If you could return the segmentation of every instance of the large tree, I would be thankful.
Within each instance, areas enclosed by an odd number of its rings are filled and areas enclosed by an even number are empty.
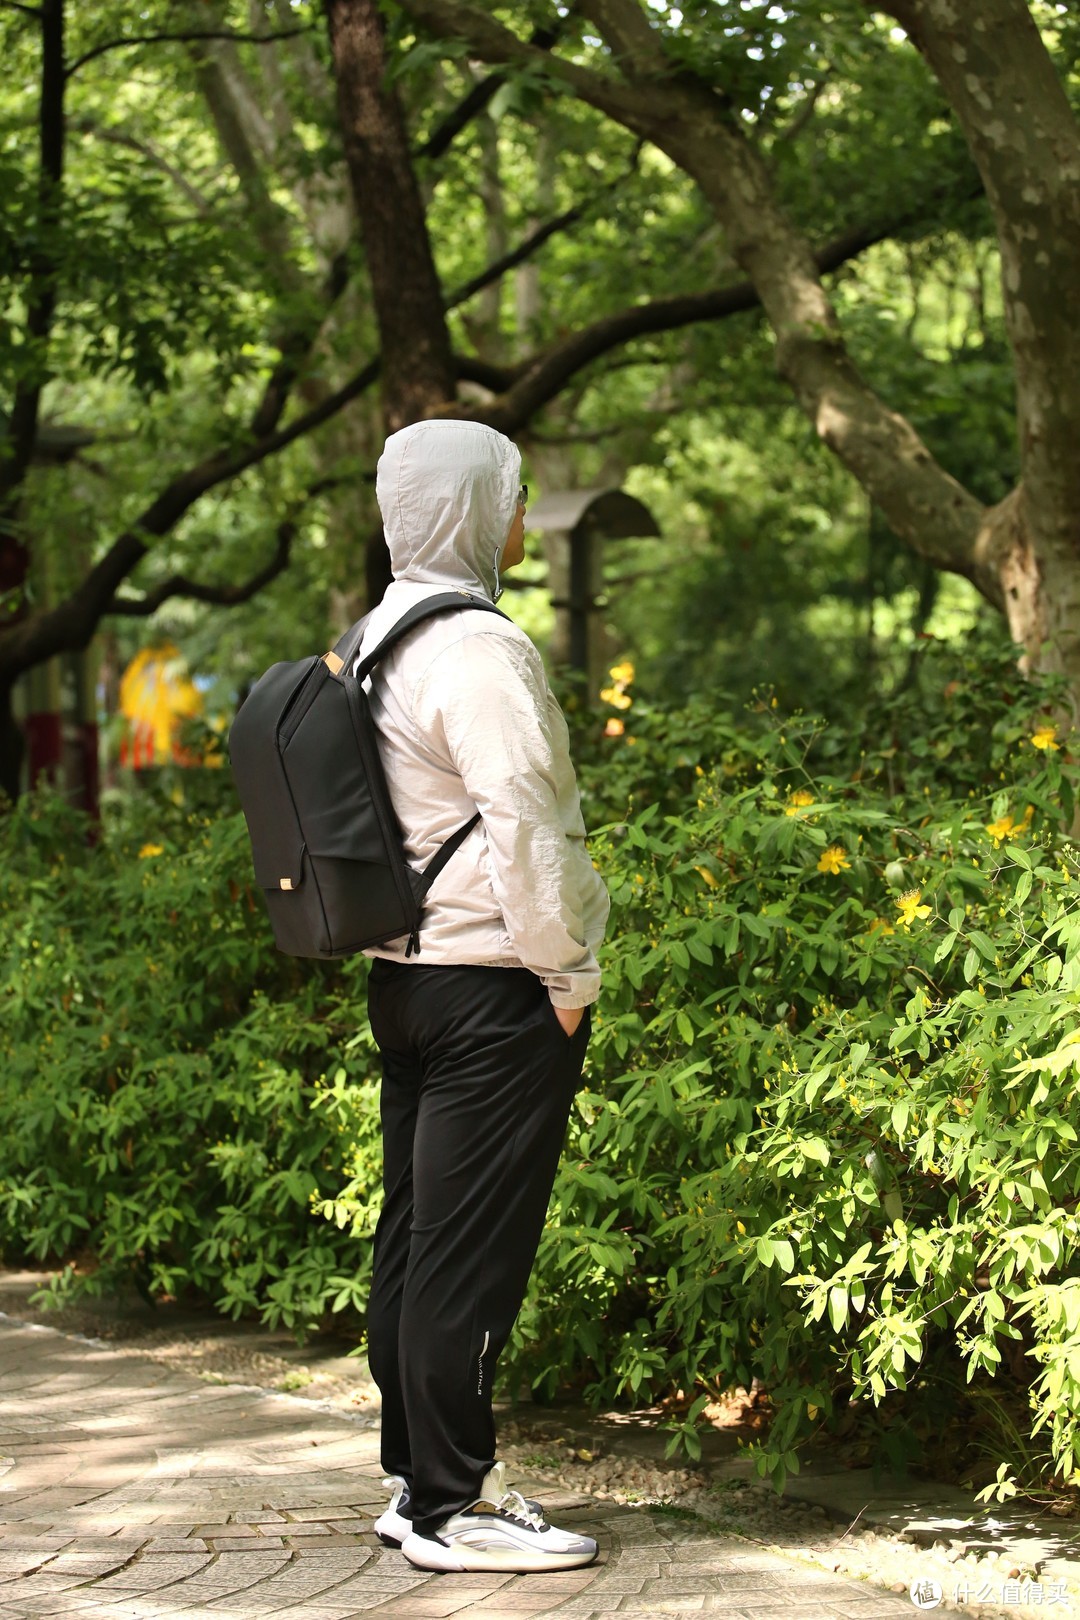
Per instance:
[[[379,390],[375,430],[427,414],[470,414],[519,435],[584,375],[638,341],[764,306],[771,319],[793,297],[803,323],[780,346],[808,399],[827,360],[848,390],[830,383],[832,405],[864,405],[867,391],[846,369],[820,279],[896,229],[930,229],[972,182],[944,146],[887,196],[863,189],[855,206],[826,208],[812,241],[789,228],[771,257],[794,255],[795,293],[731,232],[719,247],[695,228],[683,243],[658,194],[671,184],[654,163],[634,170],[641,139],[690,153],[689,122],[701,122],[701,164],[737,154],[769,206],[768,176],[697,66],[671,66],[669,34],[645,24],[661,89],[611,71],[609,47],[580,48],[570,16],[513,35],[480,12],[465,13],[480,52],[514,63],[516,75],[477,72],[452,49],[441,77],[369,0],[328,0],[328,5],[165,4],[77,13],[60,0],[0,8],[13,97],[4,130],[4,370],[0,422],[0,786],[16,791],[20,741],[10,705],[14,681],[55,654],[85,647],[105,618],[145,616],[176,596],[226,605],[247,600],[290,564],[309,504],[346,472],[353,488],[378,431],[328,440],[326,428],[358,400]],[[554,84],[580,91],[590,123],[560,126],[579,187],[533,210],[517,232],[453,230],[482,192],[492,221],[491,108],[518,106],[534,137],[552,126]],[[117,377],[126,385],[124,466],[140,465],[131,485],[108,495],[83,489],[58,519],[51,489],[60,414],[93,419]],[[583,272],[564,278],[544,320],[524,298],[517,342],[500,342],[496,302],[467,324],[453,315],[573,231],[581,235]],[[909,506],[954,490],[958,530],[980,504],[949,483],[911,434],[904,440],[918,483]],[[259,477],[255,514],[238,549],[218,545],[220,502]],[[774,140],[791,153],[817,94],[808,85]],[[623,240],[596,245],[628,174],[635,205],[619,218]],[[882,406],[858,443],[902,429]],[[33,558],[52,552],[47,591],[34,581]],[[38,125],[36,161],[25,161],[27,113]],[[472,249],[486,238],[494,250],[488,263]],[[715,174],[701,191],[718,207]]]
[[[802,70],[776,49],[791,32],[827,26],[818,8],[733,5],[714,0],[679,9],[627,0],[581,0],[572,15],[581,20],[554,49],[540,53],[524,34],[468,0],[397,0],[419,29],[444,40],[465,41],[487,63],[534,72],[659,148],[695,181],[774,330],[776,367],[824,443],[841,458],[903,541],[932,565],[967,577],[1004,615],[1031,668],[1064,672],[1080,709],[1080,467],[1075,428],[1080,411],[1080,131],[1063,76],[1075,66],[1078,28],[1065,5],[1028,5],[1026,0],[896,0],[862,7],[868,17],[890,14],[921,54],[970,149],[988,198],[1000,248],[1006,326],[1014,357],[1022,480],[1004,500],[988,506],[936,459],[909,420],[891,406],[853,361],[811,237],[779,194],[776,163],[760,135],[764,61],[795,85]]]

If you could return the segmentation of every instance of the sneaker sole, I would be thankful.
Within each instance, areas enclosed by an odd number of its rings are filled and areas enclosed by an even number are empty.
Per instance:
[[[402,1542],[401,1549],[408,1561],[415,1567],[444,1572],[528,1573],[565,1570],[588,1566],[597,1559],[599,1548],[595,1546],[591,1551],[579,1553],[546,1553],[539,1551],[532,1554],[517,1549],[501,1552],[455,1544],[447,1544],[411,1534]]]
[[[412,1521],[389,1509],[374,1521],[373,1529],[384,1546],[399,1548],[403,1542],[412,1532]]]

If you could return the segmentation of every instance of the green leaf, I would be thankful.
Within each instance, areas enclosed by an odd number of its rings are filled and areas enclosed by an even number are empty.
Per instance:
[[[788,1239],[774,1239],[773,1244],[773,1249],[776,1260],[781,1270],[790,1275],[795,1269],[795,1254],[794,1247]]]

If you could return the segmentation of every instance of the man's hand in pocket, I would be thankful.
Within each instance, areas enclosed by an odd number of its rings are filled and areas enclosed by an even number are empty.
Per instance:
[[[555,1006],[553,1009],[557,1018],[568,1038],[573,1036],[579,1026],[584,1014],[584,1008],[567,1009]]]

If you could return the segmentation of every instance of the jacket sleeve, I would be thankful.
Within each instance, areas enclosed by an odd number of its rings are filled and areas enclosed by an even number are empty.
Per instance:
[[[555,1006],[573,1008],[589,1005],[599,995],[600,975],[595,953],[608,913],[607,891],[589,859],[565,721],[548,687],[540,656],[529,644],[503,634],[471,633],[435,658],[414,689],[414,716],[430,740],[439,740],[482,818],[495,892],[516,957],[543,981]]]

